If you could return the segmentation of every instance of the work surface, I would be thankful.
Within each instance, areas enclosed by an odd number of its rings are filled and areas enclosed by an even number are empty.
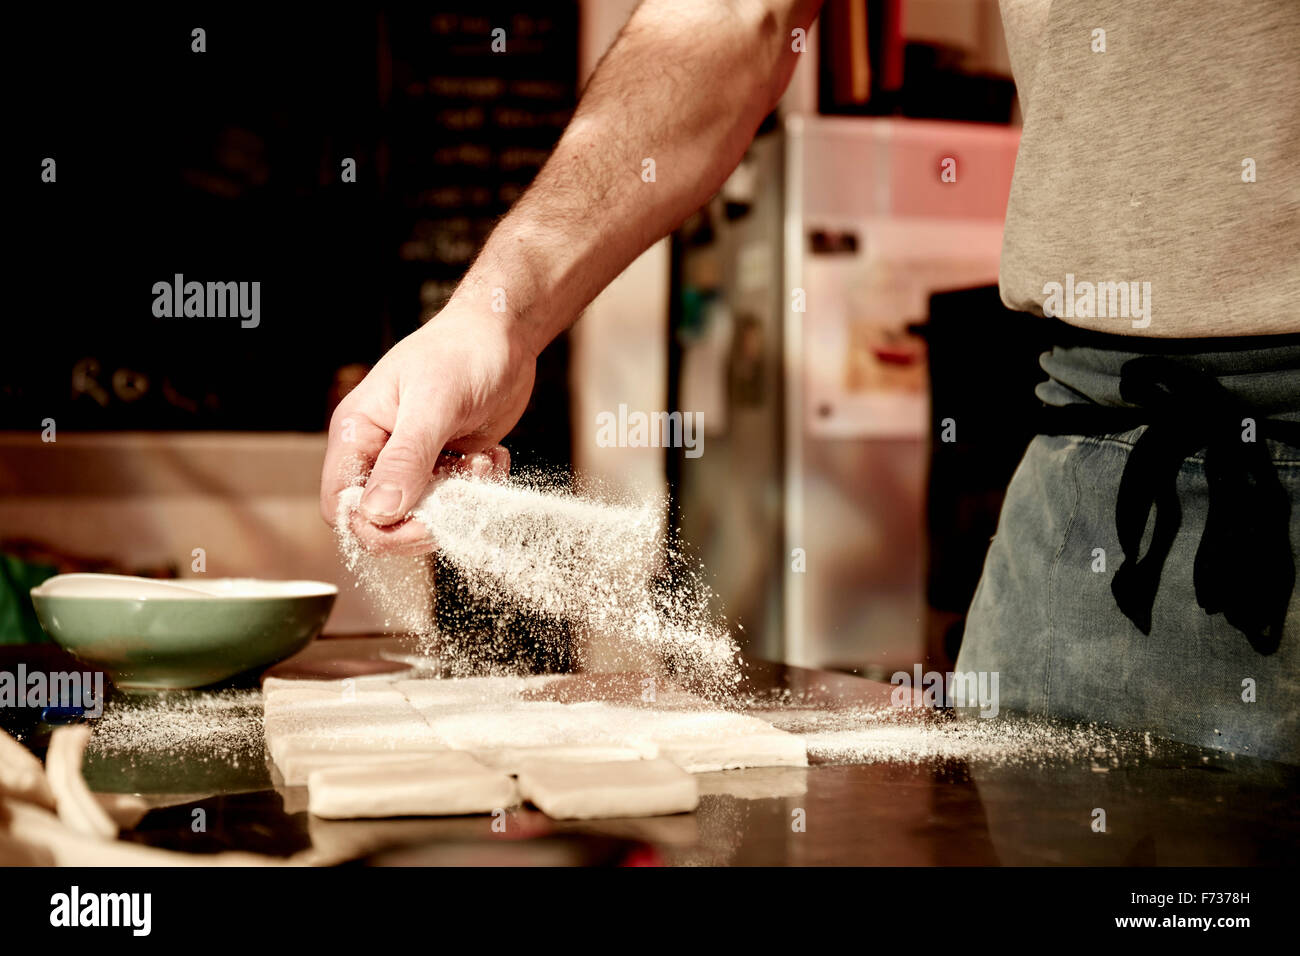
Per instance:
[[[961,865],[965,864],[1212,865],[1290,864],[1300,848],[1300,813],[1293,798],[1300,768],[1169,744],[1100,761],[1088,755],[1052,760],[1004,761],[956,757],[864,764],[829,764],[814,756],[809,768],[754,769],[698,775],[702,802],[693,815],[561,824],[526,806],[508,811],[504,821],[483,817],[324,822],[305,813],[305,788],[276,788],[264,755],[221,748],[215,736],[209,744],[185,742],[165,752],[118,742],[113,751],[92,754],[85,775],[96,791],[141,793],[157,804],[125,838],[162,847],[199,852],[234,849],[284,855],[313,846],[374,863],[457,864],[661,863],[691,865]],[[834,672],[753,663],[746,690],[760,700],[793,700],[806,707],[871,707],[887,703],[890,687]],[[397,639],[323,639],[274,671],[284,677],[338,678],[399,669],[411,648]],[[51,647],[4,648],[0,668],[55,666]],[[35,749],[43,747],[42,728],[32,726],[33,714],[7,711],[6,728],[28,732]],[[126,698],[112,698],[107,711],[130,705]],[[255,722],[258,709],[254,701],[244,718]],[[199,808],[206,829],[194,832]]]

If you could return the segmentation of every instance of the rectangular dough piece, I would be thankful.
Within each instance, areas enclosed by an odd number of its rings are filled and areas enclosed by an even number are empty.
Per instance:
[[[685,771],[695,773],[758,767],[786,766],[807,767],[806,749],[801,737],[778,730],[766,722],[750,716],[723,711],[688,712],[688,711],[653,714],[647,717],[647,731],[658,749],[660,756],[671,761]]]
[[[670,762],[662,759],[605,763],[579,763],[556,761],[529,761],[519,768],[520,794],[553,819],[590,819],[653,816],[693,811],[698,804],[698,788],[694,778]]]
[[[284,756],[291,747],[325,750],[353,749],[379,751],[440,749],[446,747],[434,734],[426,722],[401,694],[376,692],[357,695],[352,699],[327,701],[279,700],[275,694],[265,704],[264,727],[269,753],[282,772]]]
[[[519,700],[522,693],[528,685],[523,677],[471,677],[464,678],[404,680],[394,683],[394,688],[404,694],[417,709],[434,708],[449,706],[498,706]]]
[[[265,713],[274,714],[316,710],[348,706],[363,702],[371,706],[387,706],[403,709],[410,709],[410,704],[401,693],[388,686],[354,687],[345,692],[335,689],[311,688],[279,688],[263,692],[263,708]]]
[[[651,758],[657,756],[657,750],[637,723],[618,718],[625,709],[603,704],[583,704],[569,705],[551,702],[521,702],[512,705],[468,711],[453,708],[445,711],[421,710],[434,735],[452,749],[485,752],[503,749],[542,748],[605,747],[635,750],[640,756]]]
[[[309,813],[327,819],[376,818],[407,816],[436,816],[487,813],[515,805],[518,801],[515,783],[508,775],[484,767],[466,753],[445,752],[429,755],[416,763],[405,763],[376,767],[344,767],[316,770],[308,777]]]
[[[515,776],[526,762],[540,761],[595,763],[614,762],[646,759],[655,753],[647,753],[645,748],[613,745],[559,745],[534,747],[507,747],[468,751],[476,759],[485,765]]]
[[[279,750],[279,758],[276,762],[286,786],[305,786],[311,773],[317,770],[340,767],[373,768],[421,761],[431,754],[449,752],[436,746],[414,747],[407,749],[378,749],[350,746],[345,741],[329,748],[319,746],[309,739],[291,738]]]
[[[719,740],[710,740],[706,738],[679,738],[661,741],[659,745],[660,754],[687,772],[696,773],[720,771],[759,767],[807,767],[806,747],[800,737],[773,729],[765,732]]]
[[[268,716],[321,713],[347,708],[368,708],[415,712],[404,696],[391,688],[381,689],[357,691],[346,696],[329,691],[303,689],[277,690],[264,695],[263,704],[264,714]]]
[[[409,753],[420,754],[444,751],[448,749],[435,739],[427,736],[406,738],[379,733],[369,736],[332,737],[308,734],[294,734],[288,733],[267,738],[267,751],[283,776],[285,763],[293,754],[350,752],[354,753],[397,754]]]
[[[380,675],[365,675],[358,677],[342,679],[290,679],[270,677],[264,679],[261,686],[264,696],[283,691],[306,691],[341,696],[350,688],[357,691],[392,690],[395,680],[395,675],[384,674]]]
[[[412,709],[386,706],[372,707],[358,704],[332,705],[326,707],[267,713],[264,717],[264,727],[267,738],[288,734],[334,737],[420,737],[431,740],[436,738],[428,724]]]

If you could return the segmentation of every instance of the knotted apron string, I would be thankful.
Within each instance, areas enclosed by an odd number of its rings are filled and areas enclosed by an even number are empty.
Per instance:
[[[1264,440],[1271,439],[1300,449],[1300,423],[1261,417],[1228,391],[1214,376],[1163,356],[1144,356],[1127,361],[1120,369],[1120,395],[1131,407],[1110,407],[1088,404],[1044,407],[1040,434],[1101,436],[1121,433],[1146,425],[1134,445],[1120,481],[1115,510],[1116,531],[1124,558],[1112,580],[1112,592],[1121,611],[1145,634],[1150,634],[1153,608],[1161,572],[1182,522],[1176,482],[1184,459],[1203,449],[1208,487],[1208,514],[1194,563],[1194,585],[1198,603],[1208,615],[1222,612],[1231,625],[1243,632],[1257,652],[1271,655],[1279,646],[1296,575],[1289,531],[1291,501],[1280,481]],[[1156,514],[1152,536],[1145,554],[1140,551],[1151,510]]]

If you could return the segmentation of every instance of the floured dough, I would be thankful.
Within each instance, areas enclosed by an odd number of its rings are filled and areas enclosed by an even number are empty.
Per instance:
[[[481,708],[441,704],[419,708],[435,737],[454,749],[470,751],[496,766],[513,771],[518,755],[513,752],[534,747],[537,758],[602,760],[664,757],[691,773],[765,766],[808,766],[802,738],[779,730],[757,718],[720,710],[660,710],[595,702],[571,704],[521,700]],[[580,748],[594,748],[584,757]]]
[[[336,708],[363,706],[368,707],[410,711],[411,707],[405,696],[390,687],[353,687],[346,693],[328,689],[306,688],[278,689],[264,693],[264,711],[268,714],[289,714],[301,712],[327,711]]]
[[[391,689],[398,674],[374,674],[342,679],[291,679],[268,677],[262,683],[262,692],[266,695],[285,690],[306,690],[332,692],[341,695],[349,688],[357,690]]]
[[[506,775],[517,773],[537,805],[551,816],[580,818],[674,813],[694,808],[699,792],[689,773],[756,767],[807,767],[803,740],[755,717],[713,708],[683,696],[672,708],[638,706],[623,694],[624,703],[584,698],[575,682],[548,676],[378,681],[268,681],[264,689],[267,747],[288,786],[308,785],[310,810],[320,816],[357,817],[487,812],[515,802],[514,784]],[[538,698],[562,692],[579,701],[570,703]]]
[[[309,811],[314,815],[330,819],[453,815],[491,812],[518,803],[515,782],[507,775],[487,768],[465,753],[445,752],[425,756],[414,762],[375,767],[346,767],[316,770],[308,777]]]
[[[774,730],[725,739],[711,740],[701,737],[683,737],[661,741],[659,745],[660,754],[687,772],[694,773],[761,767],[807,767],[806,747],[798,736]]]
[[[393,688],[403,693],[412,704],[419,709],[436,708],[447,706],[475,706],[500,705],[517,701],[529,685],[528,680],[522,677],[470,677],[468,678],[408,680],[396,682]]]
[[[432,747],[401,749],[368,749],[363,747],[349,746],[345,742],[333,747],[323,747],[312,741],[291,737],[281,748],[276,764],[287,786],[305,786],[311,773],[317,770],[342,767],[359,769],[372,768],[381,773],[383,768],[395,764],[418,762],[432,753],[448,751]]]
[[[268,750],[282,773],[285,754],[292,748],[330,750],[346,749],[379,751],[440,749],[445,745],[434,736],[429,726],[400,693],[390,690],[377,690],[344,697],[313,699],[301,697],[302,690],[273,692],[265,699],[264,724]]]
[[[662,815],[695,810],[698,803],[698,787],[692,776],[665,759],[605,763],[570,763],[554,761],[534,761],[525,763],[519,770],[519,785],[522,796],[554,819],[589,819]]]
[[[658,749],[660,756],[693,773],[771,766],[807,766],[806,749],[800,737],[776,729],[766,722],[753,717],[722,711],[653,712],[644,717],[645,727]]]
[[[643,748],[608,745],[561,745],[546,747],[506,747],[494,749],[469,751],[475,758],[485,765],[509,774],[517,774],[524,763],[542,760],[546,761],[596,763],[646,759],[647,755]]]
[[[380,754],[421,753],[437,752],[448,749],[432,738],[415,736],[407,738],[381,735],[369,736],[332,737],[313,734],[282,734],[267,739],[267,749],[274,763],[284,772],[283,764],[290,754],[310,752],[364,752]]]
[[[593,746],[631,748],[648,757],[656,756],[657,752],[648,736],[634,724],[611,721],[618,709],[602,704],[584,704],[568,705],[551,702],[521,702],[510,706],[478,710],[451,709],[445,712],[422,711],[435,736],[454,749],[485,751],[504,748]]]

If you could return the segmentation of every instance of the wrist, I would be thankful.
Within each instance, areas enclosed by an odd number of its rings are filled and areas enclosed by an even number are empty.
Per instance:
[[[548,341],[537,334],[528,317],[510,302],[510,292],[504,284],[488,282],[481,285],[467,278],[460,285],[430,326],[444,320],[468,323],[476,328],[490,330],[489,334],[498,341],[503,351],[515,356],[517,360],[535,360]]]
[[[560,330],[554,326],[550,312],[542,303],[553,302],[555,298],[540,291],[541,283],[531,276],[527,268],[518,266],[508,270],[487,269],[481,260],[490,254],[486,251],[456,289],[444,309],[473,315],[476,319],[492,321],[509,340],[512,347],[535,359]]]

